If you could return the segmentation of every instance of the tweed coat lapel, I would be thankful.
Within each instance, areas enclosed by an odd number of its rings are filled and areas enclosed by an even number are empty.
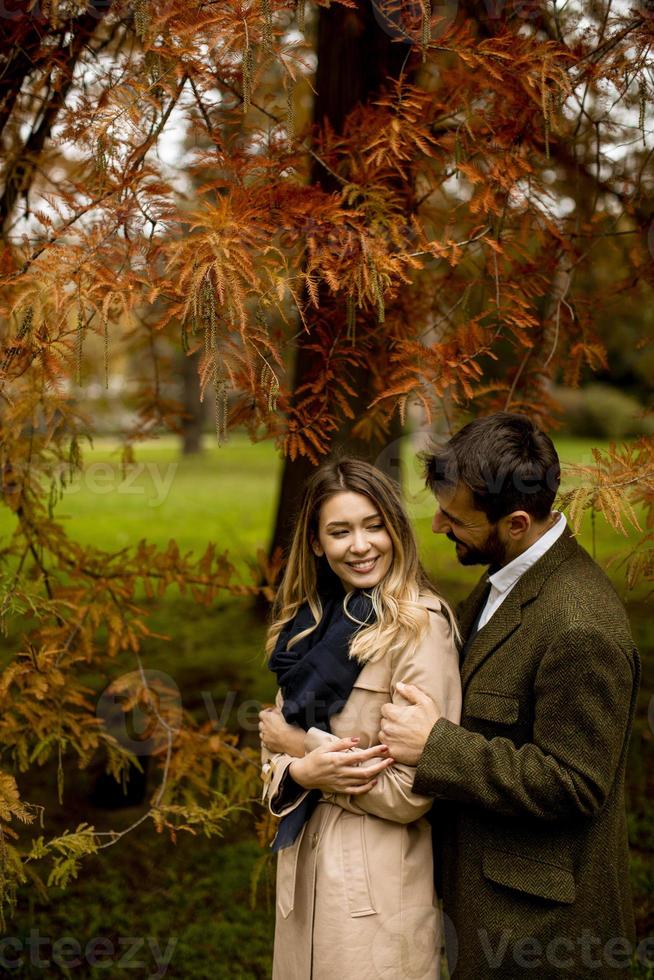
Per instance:
[[[462,647],[467,642],[471,629],[476,620],[486,593],[488,578],[486,573],[480,579],[469,596],[462,602],[457,610],[458,623],[461,634],[462,642]]]
[[[479,630],[468,646],[461,672],[461,679],[464,692],[472,676],[496,649],[521,625],[523,608],[538,595],[544,583],[561,563],[573,556],[578,548],[577,542],[567,526],[562,535],[542,557],[524,573],[510,593],[484,627]],[[483,576],[465,605],[462,615],[461,629],[464,638],[474,622],[484,590],[485,580]]]

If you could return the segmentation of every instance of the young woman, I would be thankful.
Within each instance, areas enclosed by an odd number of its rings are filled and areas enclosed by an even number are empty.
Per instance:
[[[454,621],[448,606],[435,593],[419,563],[415,538],[395,485],[381,472],[363,461],[348,459],[321,467],[308,483],[275,607],[266,649],[280,685],[275,708],[260,713],[264,793],[272,812],[282,818],[273,847],[278,851],[273,980],[437,980],[441,938],[434,890],[430,826],[425,817],[432,801],[411,792],[415,769],[395,763],[378,739],[384,703],[406,704],[397,690],[398,681],[415,684],[434,698],[450,721],[459,722],[461,698]]]

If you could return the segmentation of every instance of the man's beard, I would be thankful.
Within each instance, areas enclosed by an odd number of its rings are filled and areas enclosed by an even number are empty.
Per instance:
[[[460,541],[451,531],[445,535],[448,539],[460,545],[456,552],[459,563],[465,566],[478,564],[492,566],[498,569],[506,563],[506,548],[500,539],[496,527],[492,527],[485,542],[481,546],[475,547]]]

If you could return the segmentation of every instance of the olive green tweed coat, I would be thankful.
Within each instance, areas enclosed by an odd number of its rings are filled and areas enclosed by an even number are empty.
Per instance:
[[[525,977],[626,977],[635,941],[628,872],[628,850],[624,795],[625,764],[641,668],[623,605],[603,572],[567,529],[554,545],[524,574],[490,620],[469,643],[461,669],[463,697],[461,726],[442,718],[434,725],[416,771],[414,792],[436,798],[431,813],[438,873],[445,911],[448,960],[454,980]],[[460,610],[462,634],[467,637],[485,595],[485,575]]]

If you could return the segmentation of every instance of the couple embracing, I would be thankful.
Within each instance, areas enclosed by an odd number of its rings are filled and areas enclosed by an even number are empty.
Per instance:
[[[280,820],[273,847],[277,852],[276,917],[273,980],[438,980],[443,947],[453,980],[628,976],[634,947],[624,795],[625,765],[639,678],[639,663],[624,608],[603,571],[575,541],[563,514],[552,510],[561,474],[552,440],[523,415],[500,413],[471,422],[426,460],[426,483],[437,499],[432,531],[447,534],[462,564],[489,566],[456,617],[421,568],[415,537],[396,486],[370,464],[350,459],[322,466],[307,485],[268,635],[267,652],[279,686],[276,707],[260,713],[265,800]]]

